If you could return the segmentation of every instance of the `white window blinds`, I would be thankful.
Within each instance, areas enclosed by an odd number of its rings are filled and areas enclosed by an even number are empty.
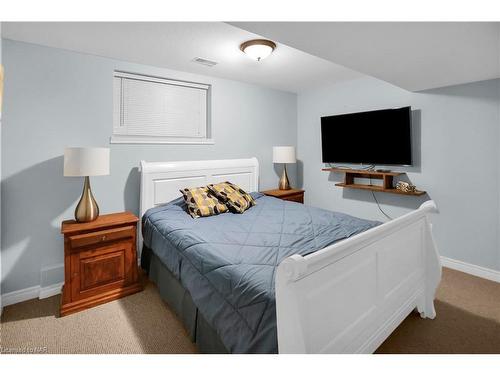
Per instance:
[[[120,142],[174,143],[205,143],[210,140],[210,132],[208,116],[208,108],[210,89],[210,85],[145,76],[119,72],[115,72],[114,81],[114,113],[113,140]]]

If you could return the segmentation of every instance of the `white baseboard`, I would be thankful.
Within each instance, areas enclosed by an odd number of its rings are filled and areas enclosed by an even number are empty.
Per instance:
[[[2,299],[3,307],[21,302],[38,297],[39,295],[40,286],[35,286],[20,290],[7,293],[2,295]]]
[[[500,271],[495,270],[487,268],[464,262],[441,256],[441,261],[443,266],[449,268],[489,280],[500,283]]]
[[[18,303],[28,300],[36,298],[42,299],[50,297],[61,293],[61,290],[63,283],[58,283],[46,287],[36,286],[20,290],[7,293],[2,295],[2,307],[3,307]]]
[[[60,283],[55,284],[45,287],[41,287],[39,293],[39,299],[44,299],[61,293],[62,289],[62,286],[65,284],[62,282]]]

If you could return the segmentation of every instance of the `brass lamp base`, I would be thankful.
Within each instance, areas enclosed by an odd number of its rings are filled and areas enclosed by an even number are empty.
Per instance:
[[[286,164],[284,164],[284,167],[282,175],[279,181],[279,190],[288,190],[291,188],[290,186],[286,168]]]
[[[90,177],[86,176],[84,181],[84,185],[82,195],[78,204],[75,210],[75,220],[80,223],[93,221],[97,219],[99,215],[99,209],[91,190],[89,178]]]

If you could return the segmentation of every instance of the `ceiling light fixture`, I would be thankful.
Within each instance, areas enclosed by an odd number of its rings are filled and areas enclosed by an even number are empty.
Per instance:
[[[273,52],[276,47],[275,43],[269,40],[261,39],[250,40],[245,42],[240,45],[240,50],[242,51],[254,60],[259,61],[269,56]]]

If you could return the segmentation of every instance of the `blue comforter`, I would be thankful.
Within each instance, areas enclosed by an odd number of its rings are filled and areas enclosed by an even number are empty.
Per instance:
[[[190,293],[195,304],[203,316],[217,332],[228,350],[233,353],[278,353],[277,338],[274,282],[276,268],[283,259],[294,254],[306,255],[321,249],[333,243],[369,229],[380,223],[265,196],[259,193],[252,193],[257,204],[242,214],[227,213],[216,216],[194,219],[187,214],[185,204],[181,198],[147,211],[143,218],[143,235],[145,244],[152,250]]]

